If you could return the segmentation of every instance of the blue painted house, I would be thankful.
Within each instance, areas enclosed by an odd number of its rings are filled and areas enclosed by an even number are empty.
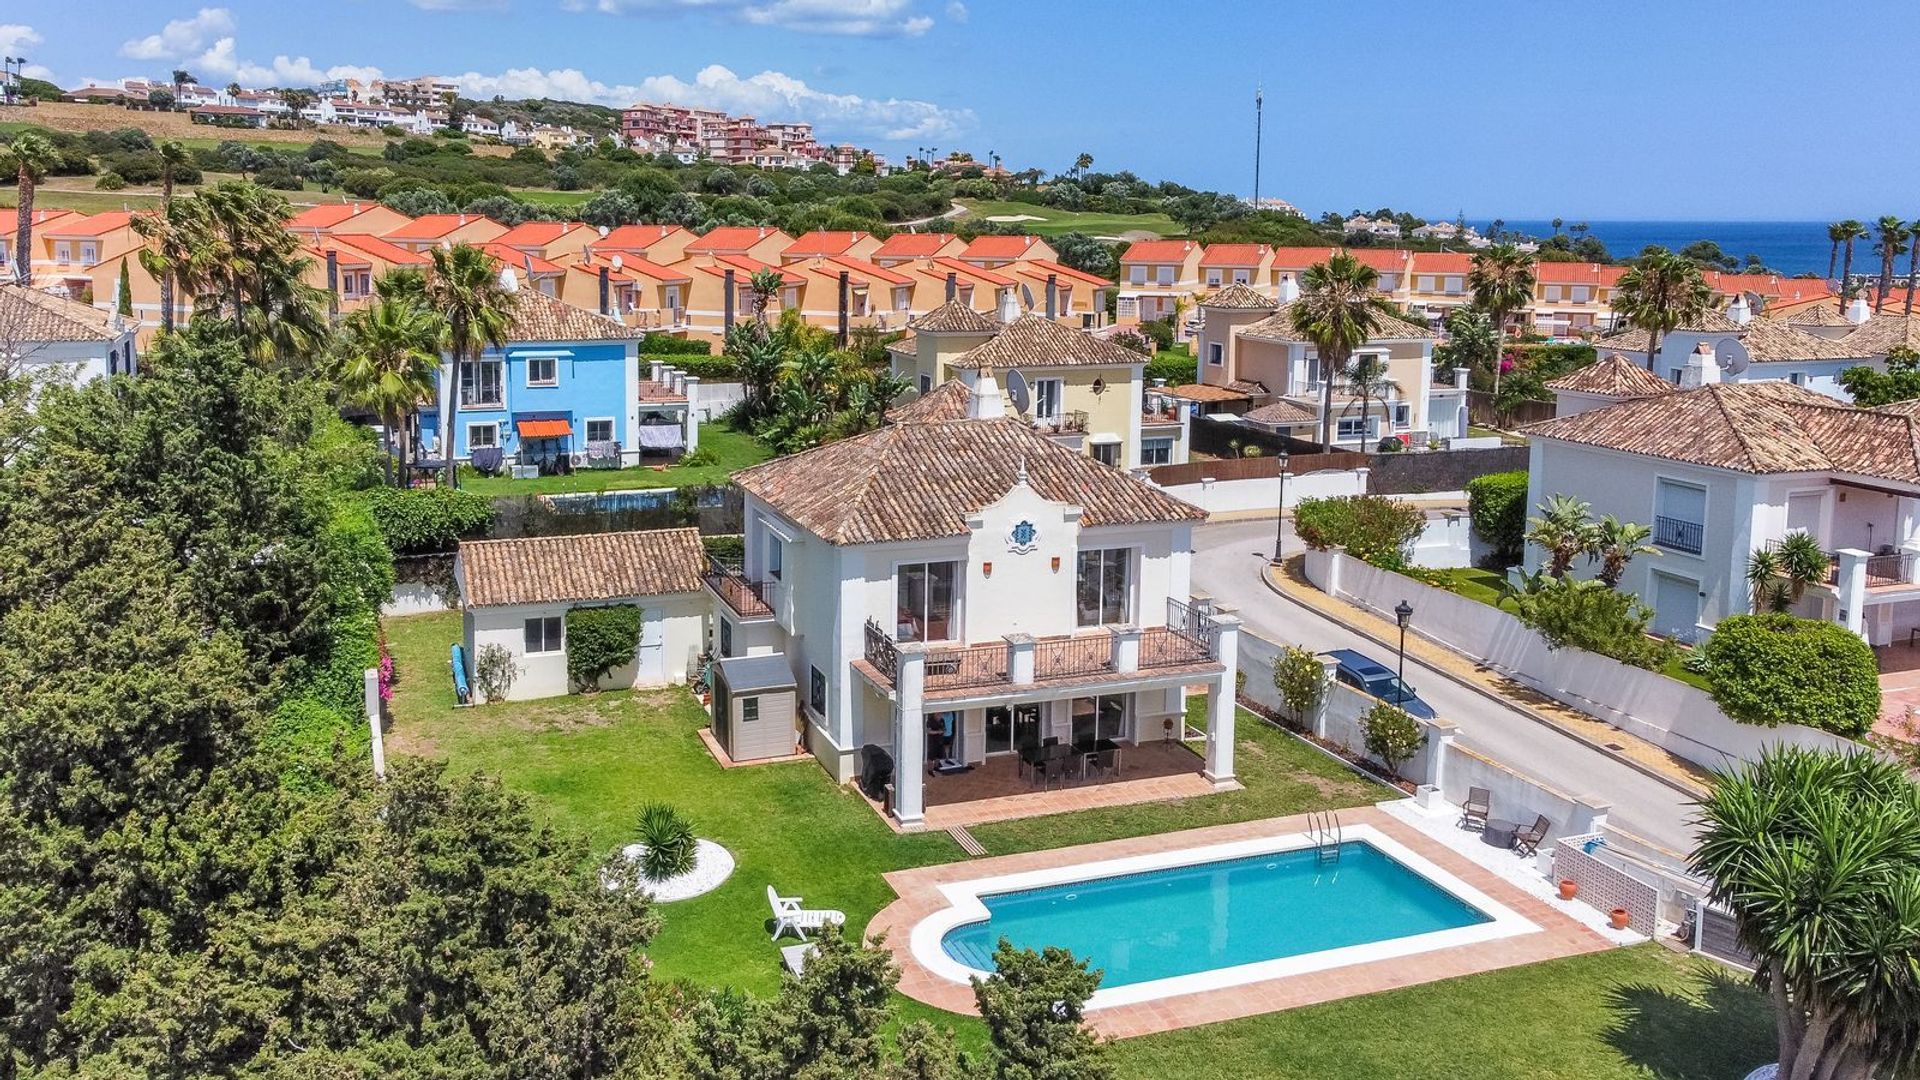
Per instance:
[[[498,448],[503,467],[526,466],[544,472],[638,464],[645,458],[671,460],[698,444],[691,399],[698,385],[663,386],[643,376],[638,354],[641,332],[531,289],[518,290],[509,339],[504,348],[489,348],[477,362],[443,362],[436,400],[421,409],[420,441],[425,458],[442,458],[449,446],[457,460],[470,461],[475,449]],[[449,424],[447,403],[457,392],[458,409]]]

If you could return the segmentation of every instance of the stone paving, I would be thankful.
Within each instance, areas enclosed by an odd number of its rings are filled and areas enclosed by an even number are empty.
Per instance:
[[[1612,943],[1560,911],[1377,807],[1341,811],[1343,824],[1369,824],[1540,927],[1540,932],[1244,985],[1098,1009],[1087,1014],[1090,1026],[1106,1037],[1125,1038],[1227,1020],[1609,948]],[[916,1000],[949,1011],[977,1015],[971,987],[936,976],[913,958],[909,943],[911,928],[947,904],[937,889],[943,883],[1078,863],[1302,832],[1308,827],[1302,815],[890,872],[884,877],[900,899],[881,911],[867,926],[869,939],[882,938],[902,970],[899,991]]]
[[[942,830],[1075,811],[1199,797],[1241,788],[1236,781],[1218,787],[1202,775],[1203,759],[1183,744],[1152,742],[1123,749],[1117,776],[1075,780],[1054,787],[1039,787],[1020,773],[1016,757],[995,756],[968,772],[950,776],[929,776],[924,784],[924,824],[911,830],[903,829],[872,800],[867,800],[895,831]]]

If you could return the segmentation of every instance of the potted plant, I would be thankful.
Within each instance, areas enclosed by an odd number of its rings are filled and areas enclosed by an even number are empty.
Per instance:
[[[1562,879],[1558,884],[1559,896],[1563,901],[1572,901],[1578,893],[1578,883],[1571,879]]]
[[[1629,928],[1631,921],[1631,916],[1627,909],[1616,907],[1609,912],[1610,925],[1617,930],[1624,930]]]

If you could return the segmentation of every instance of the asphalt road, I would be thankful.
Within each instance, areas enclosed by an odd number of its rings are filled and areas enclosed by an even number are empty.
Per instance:
[[[1570,795],[1592,797],[1611,804],[1611,824],[1677,853],[1692,847],[1689,798],[1681,792],[1508,706],[1500,705],[1448,676],[1408,657],[1405,679],[1442,717],[1458,725],[1460,744]],[[1247,629],[1275,643],[1303,645],[1317,652],[1335,648],[1353,648],[1392,667],[1397,664],[1396,654],[1354,630],[1273,592],[1257,577],[1274,548],[1273,522],[1209,524],[1195,530],[1192,586],[1236,607]],[[1300,551],[1290,533],[1286,550]]]

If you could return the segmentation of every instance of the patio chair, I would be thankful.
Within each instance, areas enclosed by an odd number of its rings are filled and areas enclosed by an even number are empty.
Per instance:
[[[1480,787],[1471,787],[1462,807],[1461,823],[1462,827],[1485,829],[1491,808],[1491,795],[1488,789]]]
[[[1539,815],[1533,824],[1515,832],[1513,840],[1513,850],[1522,857],[1533,855],[1536,851],[1539,844],[1545,840],[1551,828],[1551,823],[1545,815]]]
[[[798,897],[781,897],[771,884],[767,888],[767,896],[773,913],[775,926],[771,940],[777,940],[791,929],[804,943],[807,930],[818,930],[828,925],[844,925],[846,917],[843,911],[828,909],[807,909],[802,906],[802,899]]]

